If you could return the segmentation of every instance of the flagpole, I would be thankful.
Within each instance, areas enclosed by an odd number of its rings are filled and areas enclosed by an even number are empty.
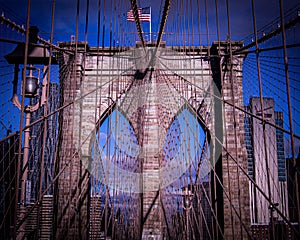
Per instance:
[[[152,21],[151,22],[152,18],[151,20],[152,16],[151,11],[151,5],[150,8],[150,30],[149,28],[150,31],[150,35],[149,33],[150,37],[150,44],[152,39],[151,38],[151,29],[152,31],[151,27]]]

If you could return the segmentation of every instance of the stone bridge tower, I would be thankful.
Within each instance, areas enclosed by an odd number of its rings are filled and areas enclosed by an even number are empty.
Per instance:
[[[93,213],[89,211],[91,202],[89,189],[90,185],[89,180],[92,160],[91,151],[91,141],[95,138],[96,132],[104,118],[117,106],[123,109],[128,120],[133,128],[141,149],[138,158],[141,163],[141,175],[126,175],[120,170],[119,177],[123,177],[127,185],[138,192],[140,201],[137,207],[137,238],[148,239],[162,239],[166,235],[164,218],[160,200],[163,196],[163,187],[169,180],[161,169],[161,156],[160,147],[167,130],[177,113],[186,105],[195,111],[202,126],[210,132],[212,161],[214,165],[212,177],[212,206],[216,212],[215,234],[220,238],[230,239],[234,236],[239,239],[248,237],[245,228],[236,228],[242,222],[248,230],[250,226],[248,179],[237,165],[247,171],[247,160],[244,139],[244,114],[237,109],[243,108],[242,71],[243,55],[235,55],[229,59],[229,44],[234,51],[243,45],[239,42],[216,42],[210,47],[192,47],[188,48],[172,47],[163,47],[156,49],[148,45],[145,52],[143,48],[121,48],[115,49],[107,48],[99,49],[90,47],[84,43],[80,43],[76,46],[78,50],[76,55],[64,53],[59,56],[62,106],[68,105],[60,114],[60,126],[59,148],[56,166],[56,173],[63,172],[57,181],[54,220],[54,234],[55,238],[69,237],[77,239],[89,239],[91,228],[89,218]],[[70,43],[61,43],[60,47],[74,51],[75,45]],[[171,179],[182,173],[179,166],[173,166],[180,170],[168,175]],[[172,107],[171,111],[166,110],[167,105]],[[105,176],[108,183],[111,176]],[[157,57],[152,58],[155,52]]]

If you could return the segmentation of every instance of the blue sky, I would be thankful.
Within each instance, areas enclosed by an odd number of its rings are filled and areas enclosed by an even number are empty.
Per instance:
[[[134,134],[134,131],[126,118],[115,109],[104,121],[97,134],[92,146],[92,151],[93,161],[91,165],[93,170],[91,173],[95,178],[103,183],[109,179],[109,174],[105,180],[103,177],[103,169],[110,169],[110,175],[118,172],[116,176],[122,176],[117,186],[123,189],[128,186],[129,183],[126,184],[126,174],[130,174],[130,176],[135,177],[133,173],[136,173],[136,177],[140,173],[141,167],[139,160],[142,156],[143,151]],[[161,165],[161,173],[164,177],[165,173],[171,174],[170,171],[175,172],[177,177],[177,172],[181,172],[188,180],[196,181],[195,177],[198,165],[197,163],[201,157],[202,161],[198,179],[205,179],[211,169],[209,161],[209,148],[204,150],[202,149],[206,140],[204,131],[192,112],[184,108],[177,116],[171,124],[164,139],[164,144],[158,149],[163,157]],[[170,184],[177,189],[180,189],[180,181],[176,178],[166,185]],[[183,163],[190,163],[187,167],[182,169],[174,168],[170,166],[187,166],[181,162],[185,159],[192,159],[183,161]],[[122,175],[118,170],[125,170]],[[192,172],[185,171],[190,168]],[[117,185],[111,185],[113,189]],[[188,174],[192,174],[190,178]]]
[[[101,0],[101,29],[103,26],[105,13],[105,30],[106,35],[104,44],[109,45],[109,32],[111,25],[115,24],[124,27],[117,32],[135,32],[135,23],[127,22],[125,16],[130,7],[130,1],[118,0],[105,1]],[[56,41],[65,41],[70,39],[70,36],[75,34],[76,10],[77,0],[56,0],[55,25],[55,37]],[[232,39],[241,39],[252,32],[251,0],[229,0],[230,8],[230,17],[231,23]],[[51,0],[31,0],[31,25],[37,25],[45,39],[49,38],[51,22]],[[192,0],[193,4],[192,9],[185,9],[185,15],[180,17],[183,6],[178,5],[181,1],[172,1],[169,16],[169,20],[166,26],[165,32],[174,30],[173,23],[177,24],[184,20],[187,25],[188,19],[194,19],[193,24],[195,29],[198,29],[198,0]],[[262,27],[279,15],[279,0],[261,0],[255,2],[258,27]],[[5,15],[20,24],[24,24],[27,12],[27,1],[23,0],[0,0],[0,6]],[[88,42],[92,45],[97,45],[97,20],[98,0],[89,0],[89,11]],[[152,10],[152,32],[157,32],[159,28],[160,14],[163,8],[164,1],[156,0],[138,0],[137,2],[139,7],[146,7],[150,6]],[[227,20],[225,0],[219,0],[219,13],[221,36],[224,39],[227,35]],[[207,5],[209,18],[209,31],[213,41],[216,36],[215,5],[215,1],[208,1]],[[80,0],[79,24],[79,40],[84,40],[86,12],[86,6],[87,0]],[[205,9],[204,0],[199,0],[201,25],[202,32],[206,32],[205,25]],[[283,0],[285,10],[289,9],[300,2],[299,0]],[[145,32],[149,32],[149,23],[142,23]],[[115,38],[115,45],[118,40],[122,41],[122,37],[120,33],[119,39]],[[115,15],[110,16],[111,9],[115,10]],[[124,44],[129,43],[124,40]],[[116,8],[113,7],[116,3]],[[135,38],[138,35],[134,34]]]
[[[166,33],[179,31],[178,35],[193,29],[196,37],[199,28],[202,35],[202,45],[209,45],[213,40],[217,40],[217,36],[215,12],[215,1],[207,1],[208,17],[209,43],[207,41],[205,15],[205,7],[204,0],[192,0],[193,6],[180,6],[180,2],[191,2],[189,1],[177,1],[173,0],[171,6],[165,30]],[[104,46],[115,45],[133,45],[138,38],[136,32],[136,28],[134,23],[126,21],[126,13],[130,7],[130,0],[116,0],[106,1],[101,0],[101,8],[100,27],[101,33],[105,28],[104,41]],[[71,35],[75,35],[76,29],[76,0],[56,0],[55,25],[55,33],[54,38],[55,42],[62,41],[70,41]],[[241,40],[253,32],[251,6],[251,0],[229,0],[230,8],[231,34],[231,39],[236,40]],[[38,26],[40,30],[40,35],[45,39],[49,39],[51,22],[51,12],[52,0],[31,0],[31,13],[30,24]],[[255,11],[257,18],[258,30],[279,16],[279,0],[255,0]],[[20,25],[25,24],[27,11],[27,0],[0,0],[0,10],[4,12],[4,15]],[[98,0],[89,0],[89,4],[88,41],[91,46],[97,46],[97,28]],[[156,0],[137,0],[138,7],[146,7],[150,6],[152,10],[152,30],[153,34],[158,31],[161,13],[163,8],[164,1]],[[250,71],[244,74],[244,88],[247,98],[258,95],[257,84],[255,69],[251,71],[254,64],[249,60]],[[268,78],[268,71],[264,70],[264,76],[267,85],[265,95],[275,97],[277,110],[283,109],[286,112],[286,104],[272,86],[273,79]],[[228,32],[227,25],[226,0],[219,0],[219,20],[221,35],[221,39],[225,40]],[[79,40],[83,42],[86,22],[86,8],[87,0],[80,0],[79,23]],[[294,118],[296,122],[300,116],[297,110],[299,105],[299,82],[291,80],[293,104]],[[283,0],[285,10],[291,9],[293,6],[300,5],[300,0]],[[172,44],[185,44],[173,35],[169,35],[165,38]],[[298,49],[293,49],[287,53],[295,58],[300,55]],[[149,23],[143,23],[142,26],[145,32],[149,31]],[[298,73],[292,73],[291,78],[297,79],[300,77]],[[300,127],[296,123],[295,127],[297,133],[300,134]],[[296,42],[299,42],[299,31],[296,31]],[[200,39],[195,37],[194,43],[199,44]],[[293,64],[298,64],[296,59],[289,62]],[[8,47],[0,51],[12,51]],[[189,39],[189,43],[185,43],[191,45],[193,40]],[[99,44],[102,45],[102,34]],[[278,81],[286,81],[282,77]],[[198,2],[200,11],[198,16]],[[291,70],[300,71],[292,67]],[[200,25],[197,17],[200,16]],[[279,74],[284,74],[280,69]],[[1,37],[7,37],[4,33]],[[285,124],[289,123],[286,118]],[[112,33],[110,36],[110,29],[112,29]],[[272,73],[273,78],[276,73]],[[280,90],[285,89],[282,86]],[[280,21],[276,20],[275,24]],[[275,45],[278,43],[270,43]]]

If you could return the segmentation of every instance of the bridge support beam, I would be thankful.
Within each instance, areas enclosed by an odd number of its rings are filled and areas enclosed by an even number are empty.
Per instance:
[[[73,102],[79,89],[83,74],[82,58],[82,54],[78,54],[76,58],[72,55],[65,54],[61,57],[60,68],[60,81],[63,90],[60,97],[62,105],[70,104],[70,106],[62,110],[59,117],[59,139],[57,155],[57,159],[55,167],[55,175],[59,175],[55,186],[54,205],[53,239],[88,239],[89,219],[88,209],[89,195],[89,174],[84,166],[80,157],[80,152],[74,143],[75,136],[80,129],[81,125],[77,118],[80,114],[76,114]],[[71,44],[65,48],[73,48],[76,46]],[[85,46],[78,46],[82,48]]]
[[[217,214],[218,222],[215,222],[215,233],[220,239],[223,233],[225,239],[249,239],[248,232],[250,228],[249,188],[249,180],[241,170],[240,167],[247,171],[247,154],[244,142],[244,113],[236,109],[235,107],[243,108],[242,70],[242,66],[244,55],[236,55],[230,58],[229,50],[230,44],[233,51],[242,47],[242,42],[214,42],[211,51],[211,64],[213,79],[217,88],[214,94],[222,99],[223,103],[217,99],[215,101],[215,116],[214,127],[215,137],[222,141],[223,147],[217,139],[215,142],[215,152],[222,153],[220,157],[216,159],[216,175],[212,177],[215,188],[212,192],[213,200],[215,202],[214,206]],[[223,186],[219,182],[221,181]]]
[[[211,201],[217,217],[214,223],[214,236],[218,239],[244,239],[248,238],[247,230],[250,229],[249,198],[249,181],[238,166],[242,167],[247,173],[247,154],[244,142],[244,114],[232,106],[243,108],[242,69],[243,55],[236,55],[231,59],[229,55],[229,42],[213,43],[210,53],[206,50],[201,52],[206,65],[195,72],[192,68],[188,70],[179,68],[182,63],[190,63],[184,54],[180,53],[168,52],[172,57],[168,60],[163,60],[164,64],[176,70],[172,80],[175,90],[177,85],[184,98],[188,100],[192,99],[192,92],[196,95],[195,100],[203,98],[204,93],[189,90],[188,84],[194,83],[200,87],[213,80],[215,87],[211,92],[215,97],[213,113],[207,118],[212,120],[207,127],[215,133],[212,137],[215,167],[212,176],[212,197]],[[129,75],[129,81],[123,78],[124,84],[109,84],[110,80],[122,75],[124,70],[118,68],[115,60],[123,61],[126,68],[131,66],[132,61],[105,56],[101,65],[101,71],[98,70],[96,49],[93,54],[83,61],[82,55],[77,56],[75,64],[72,56],[63,56],[64,62],[60,64],[61,73],[68,73],[61,76],[63,90],[61,98],[64,105],[77,99],[76,107],[70,106],[61,113],[59,143],[60,148],[56,165],[56,174],[61,172],[56,186],[54,216],[54,236],[58,239],[64,238],[87,239],[89,231],[89,178],[86,168],[82,162],[82,158],[88,158],[88,143],[89,134],[95,130],[96,122],[94,116],[101,116],[110,105],[109,101],[116,102],[122,92],[130,95],[126,86],[133,81]],[[159,177],[154,174],[160,163],[159,154],[153,154],[158,148],[159,128],[161,124],[158,120],[158,100],[158,79],[152,79],[149,83],[148,104],[144,110],[143,120],[139,123],[133,121],[135,112],[127,111],[127,116],[131,121],[135,130],[139,129],[141,134],[137,133],[140,145],[145,150],[144,155],[140,155],[144,176],[147,176],[147,171],[151,172],[147,178],[142,180],[141,208],[138,214],[141,220],[140,225],[140,237],[145,238],[150,236],[160,239],[164,233],[164,222],[162,212],[160,187],[156,186],[158,191],[147,191],[147,187],[159,184]],[[187,76],[185,85],[180,86],[177,76],[181,76],[183,72]],[[230,42],[233,50],[240,48],[243,45],[239,42]],[[103,87],[97,95],[95,90],[97,86],[98,76]],[[149,77],[144,75],[141,79],[135,79],[135,83],[144,80]],[[193,78],[187,74],[193,71],[193,77],[197,73],[200,78]],[[86,93],[90,93],[82,101],[78,99]],[[195,110],[201,101],[195,101]],[[176,61],[175,56],[180,57],[183,61]],[[135,55],[129,51],[126,56]],[[130,109],[135,107],[130,103]],[[73,66],[72,70],[67,66]],[[212,102],[208,98],[207,103]],[[100,108],[99,113],[95,110]],[[211,68],[209,73],[209,63]]]

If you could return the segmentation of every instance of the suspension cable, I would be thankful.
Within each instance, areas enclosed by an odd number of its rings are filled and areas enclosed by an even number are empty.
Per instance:
[[[279,0],[280,9],[281,25],[282,25],[281,30],[282,39],[283,45],[284,63],[285,71],[286,89],[287,95],[288,109],[289,119],[290,137],[291,141],[292,155],[293,167],[296,169],[297,164],[295,156],[295,141],[293,135],[294,130],[293,129],[292,107],[291,102],[290,84],[288,62],[286,44],[286,35],[285,30],[289,28],[289,23],[285,24],[283,7],[283,3],[282,0]],[[296,203],[298,218],[298,234],[300,234],[300,200],[298,184],[298,175],[296,170],[294,178],[295,180],[295,186],[294,190],[296,193]],[[300,22],[300,15],[298,12],[298,19]]]
[[[142,44],[143,48],[145,48],[145,42],[143,36],[143,34],[140,22],[139,15],[139,10],[137,6],[136,0],[131,0],[131,7],[134,17],[136,25],[136,26],[140,40]]]
[[[162,38],[162,37],[166,23],[168,16],[168,14],[170,7],[171,0],[165,0],[165,3],[163,13],[160,24],[160,27],[157,40],[156,45],[156,49],[160,46]]]

